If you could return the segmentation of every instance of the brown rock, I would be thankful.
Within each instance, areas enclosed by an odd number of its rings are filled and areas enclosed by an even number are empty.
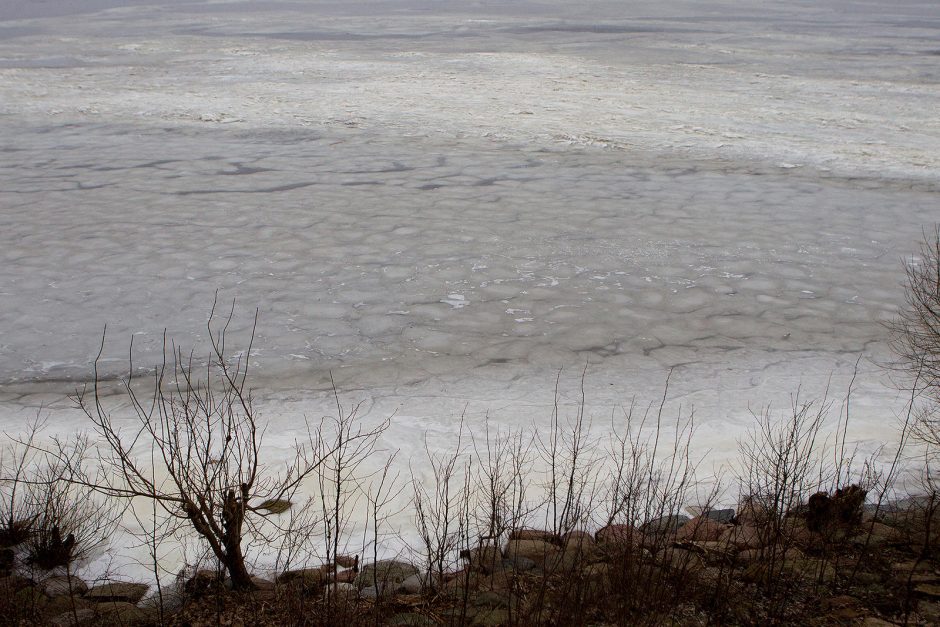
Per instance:
[[[135,604],[141,600],[149,588],[147,584],[119,582],[111,582],[91,588],[85,595],[85,598],[99,603],[112,602],[123,602]]]
[[[509,540],[537,540],[554,543],[556,539],[555,535],[550,531],[533,529],[518,529],[520,530],[515,530],[510,533]]]
[[[94,610],[85,608],[74,611],[67,611],[56,615],[48,621],[52,627],[75,627],[78,625],[92,625],[97,615]]]
[[[677,542],[700,541],[717,541],[722,535],[728,527],[728,525],[700,516],[691,520],[678,529],[675,538]]]
[[[437,593],[453,599],[461,599],[467,592],[476,588],[478,580],[484,576],[479,573],[470,573],[467,571],[463,571],[458,576],[441,581],[437,587]]]
[[[579,530],[573,530],[561,537],[563,547],[576,546],[583,550],[588,550],[593,548],[595,544],[595,539],[590,533]]]
[[[393,586],[402,582],[411,576],[419,573],[419,569],[407,561],[391,560],[381,560],[375,563],[366,564],[360,571],[355,581],[355,585],[360,589],[373,586],[377,583],[380,586]]]
[[[347,601],[355,600],[360,593],[354,584],[342,582],[338,582],[329,585],[324,590],[324,596],[328,596],[338,600]]]
[[[743,564],[748,564],[760,560],[764,552],[759,549],[745,549],[738,552],[735,557],[736,561]]]
[[[865,610],[861,601],[854,597],[847,595],[838,595],[827,599],[822,602],[822,610],[834,618],[841,621],[851,621],[865,615]]]
[[[736,525],[725,529],[719,539],[719,542],[727,543],[739,549],[755,549],[764,546],[757,528],[747,525]]]
[[[544,567],[546,571],[558,573],[559,572],[569,572],[577,568],[583,563],[590,562],[595,554],[595,550],[593,545],[586,548],[576,544],[568,544],[546,560]]]
[[[736,549],[729,544],[722,542],[702,542],[696,541],[683,546],[687,546],[702,556],[706,563],[724,562],[728,561],[734,556]]]
[[[772,512],[755,498],[751,497],[745,497],[737,507],[736,519],[739,524],[760,527],[766,525],[772,516]]]
[[[255,576],[251,576],[251,580],[257,590],[262,591],[273,590],[275,587],[275,583],[268,579],[260,577]]]
[[[88,590],[88,586],[83,580],[75,576],[66,576],[65,575],[48,577],[40,582],[39,586],[47,596],[53,597],[75,595],[84,595]]]
[[[633,546],[643,546],[644,534],[630,525],[620,524],[605,526],[597,532],[595,536],[597,543],[606,544],[613,544]]]
[[[173,588],[164,588],[145,598],[140,601],[136,606],[148,610],[152,610],[159,614],[161,610],[165,612],[175,612],[182,608],[188,599],[182,591],[175,587]]]
[[[443,583],[450,582],[456,580],[462,580],[466,578],[469,574],[469,570],[465,568],[461,569],[444,573],[441,579]]]
[[[498,546],[490,545],[476,548],[462,553],[462,557],[469,562],[471,568],[478,568],[490,573],[502,564],[502,554]]]
[[[675,547],[667,547],[656,554],[654,558],[666,568],[671,570],[683,572],[697,572],[705,569],[705,564],[701,557],[695,552],[687,549]]]
[[[310,568],[289,570],[280,574],[276,579],[276,584],[287,584],[305,589],[316,589],[327,581],[328,571],[319,566],[315,568]]]
[[[544,565],[546,561],[557,557],[561,552],[557,545],[545,541],[533,539],[512,539],[507,542],[504,553],[507,558],[514,559],[521,557],[528,558],[540,565]]]
[[[596,542],[591,534],[583,531],[572,531],[563,536],[562,553],[562,557],[561,564],[565,567],[571,567],[584,562],[588,562],[593,560],[597,554]]]
[[[687,516],[679,514],[668,514],[648,521],[642,525],[640,529],[648,536],[652,536],[662,538],[673,538],[679,529],[692,519]]]
[[[56,615],[62,612],[70,612],[74,609],[86,609],[95,607],[95,603],[76,596],[63,596],[52,597],[44,608],[44,612],[48,615]]]
[[[338,583],[352,583],[356,578],[359,573],[355,570],[349,567],[349,569],[338,571],[336,574],[335,581]]]
[[[359,556],[338,555],[334,560],[337,566],[344,568],[358,568]]]
[[[936,599],[940,599],[940,584],[923,583],[915,586],[914,591],[919,595],[927,598]]]
[[[780,562],[788,560],[800,560],[806,557],[797,547],[791,547],[784,550],[780,547],[774,553],[769,546],[762,549],[747,549],[738,553],[737,558],[740,562],[767,561],[771,561]]]
[[[749,583],[764,583],[769,580],[771,573],[771,569],[767,563],[760,561],[755,561],[749,563],[739,576],[740,580]]]
[[[498,591],[510,590],[514,587],[515,575],[512,571],[506,570],[500,570],[488,575],[476,578],[474,585],[481,590]]]
[[[822,537],[817,533],[811,531],[807,528],[804,520],[794,517],[792,517],[785,520],[781,530],[785,538],[789,541],[803,547],[815,546],[822,542]]]

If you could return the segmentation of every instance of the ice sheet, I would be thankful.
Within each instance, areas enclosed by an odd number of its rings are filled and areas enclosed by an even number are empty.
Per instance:
[[[109,325],[102,369],[109,375],[121,374],[132,334],[139,366],[157,360],[164,331],[183,344],[200,343],[213,293],[240,303],[232,337],[244,339],[255,307],[261,312],[253,364],[260,406],[278,434],[289,434],[303,417],[330,413],[329,371],[344,398],[372,418],[396,414],[383,445],[413,453],[426,433],[435,447],[452,441],[460,413],[510,424],[544,424],[552,410],[555,375],[562,369],[562,408],[576,404],[584,365],[588,405],[601,423],[619,403],[658,398],[668,369],[673,368],[670,411],[695,406],[701,452],[716,464],[733,455],[737,435],[749,424],[748,406],[784,405],[800,385],[805,397],[844,392],[858,357],[862,358],[853,407],[855,434],[866,450],[891,439],[903,400],[880,366],[890,359],[883,325],[901,301],[902,259],[914,249],[923,225],[936,221],[940,148],[939,9],[932,3],[750,2],[427,3],[168,3],[108,8],[100,2],[64,4],[47,16],[39,4],[0,6],[0,428],[14,432],[44,404],[60,430],[75,428],[65,395],[88,378],[103,327]],[[271,439],[275,454],[288,442]]]

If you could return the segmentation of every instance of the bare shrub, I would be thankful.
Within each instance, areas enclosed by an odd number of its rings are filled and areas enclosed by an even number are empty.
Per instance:
[[[449,452],[433,452],[425,440],[426,469],[430,470],[429,482],[411,466],[411,486],[413,495],[414,521],[421,545],[418,549],[425,571],[429,573],[429,587],[433,591],[444,578],[445,574],[455,569],[459,563],[459,552],[471,548],[470,534],[469,493],[471,485],[471,465],[464,455],[464,422],[461,416],[458,439],[453,450]]]
[[[87,436],[80,436],[68,442],[57,445],[58,455],[46,455],[29,480],[29,500],[35,513],[27,542],[29,562],[43,569],[70,566],[74,561],[86,559],[110,537],[123,514],[122,504],[95,492],[85,468],[91,448]]]
[[[38,514],[35,510],[33,501],[28,490],[28,480],[35,467],[38,451],[36,446],[38,437],[46,421],[38,417],[28,424],[25,434],[18,436],[5,433],[6,439],[0,451],[0,547],[14,546],[26,541]]]
[[[574,416],[563,422],[559,410],[559,398],[558,385],[561,372],[556,379],[554,404],[548,430],[544,435],[536,432],[534,448],[546,470],[546,481],[544,486],[547,501],[546,518],[546,527],[559,537],[584,525],[592,513],[591,501],[597,494],[597,474],[591,471],[600,463],[597,455],[598,443],[591,435],[591,422],[585,415],[584,383],[587,367],[581,374],[580,397]]]
[[[940,225],[936,225],[932,231],[925,231],[918,252],[906,263],[905,303],[895,320],[889,324],[893,334],[892,347],[900,360],[900,368],[909,375],[911,394],[908,417],[902,429],[902,439],[910,437],[909,463],[919,467],[913,488],[921,493],[908,514],[910,526],[917,528],[916,541],[921,543],[921,559],[931,553],[940,519],[936,504],[940,504],[940,482],[936,468],[940,459]]]
[[[493,425],[487,416],[482,434],[471,439],[477,461],[472,477],[473,511],[477,542],[477,556],[483,555],[486,547],[498,547],[513,531],[522,527],[532,512],[532,506],[527,500],[530,486],[533,460],[533,437],[523,430],[503,429]]]
[[[930,405],[921,417],[917,432],[919,437],[935,446],[940,446],[940,425],[937,418],[937,405],[940,401],[940,224],[931,233],[925,232],[918,252],[905,266],[906,278],[905,303],[891,327],[894,332],[892,346],[901,360],[901,364],[915,379],[915,384]]]
[[[123,429],[107,407],[98,368],[101,352],[95,362],[93,383],[76,394],[77,405],[91,421],[101,440],[98,451],[104,473],[87,484],[107,496],[155,502],[167,523],[160,532],[168,536],[185,527],[195,531],[227,573],[235,590],[255,587],[246,566],[244,540],[264,536],[263,524],[271,511],[259,506],[265,502],[291,499],[303,482],[314,474],[322,462],[322,451],[312,432],[306,441],[297,441],[285,465],[278,472],[263,464],[260,455],[265,429],[253,405],[251,390],[247,386],[250,354],[258,315],[245,351],[231,355],[226,344],[226,332],[234,309],[217,325],[214,304],[207,325],[211,347],[204,366],[198,366],[193,355],[164,340],[163,363],[157,367],[148,386],[137,385],[132,360],[122,388],[133,410],[133,427]],[[140,451],[155,453],[149,460]]]
[[[378,484],[374,497],[381,500],[385,495],[388,466],[388,461],[379,469],[368,470],[364,467],[369,459],[376,457],[378,440],[390,424],[390,417],[371,429],[364,428],[358,416],[359,404],[344,410],[331,378],[336,414],[332,418],[324,420],[318,431],[316,456],[321,462],[314,473],[318,489],[325,568],[330,580],[336,580],[338,567],[337,558],[348,551],[349,534],[353,519],[361,502],[368,504],[372,494],[363,488],[378,476]],[[322,617],[328,622],[339,622],[338,612],[344,609],[337,601],[332,587],[328,586]],[[376,509],[374,527],[377,535],[382,514]]]
[[[820,400],[802,401],[798,391],[788,412],[777,414],[768,407],[755,415],[755,423],[739,441],[740,471],[738,479],[741,493],[738,521],[750,528],[759,537],[760,559],[746,567],[745,579],[756,582],[766,595],[769,617],[775,621],[784,620],[785,612],[791,611],[790,594],[804,577],[813,588],[831,587],[837,578],[848,574],[838,558],[845,553],[844,547],[861,532],[862,514],[866,496],[882,477],[874,470],[873,458],[857,460],[855,451],[846,451],[848,415],[848,396],[842,407],[834,434],[827,437],[823,428],[834,405],[824,396]],[[859,568],[856,559],[853,573]]]
[[[696,477],[697,464],[691,453],[695,427],[693,410],[684,417],[680,408],[673,425],[666,424],[665,406],[669,392],[670,372],[666,379],[659,403],[648,405],[640,415],[634,403],[622,411],[621,421],[612,423],[606,454],[611,466],[605,493],[606,508],[604,524],[625,524],[638,528],[651,521],[677,515],[692,498],[694,490],[698,485]],[[700,505],[704,507],[712,499],[709,493]]]
[[[665,415],[665,404],[668,397],[670,373],[665,382],[662,396],[658,404],[650,404],[641,413],[634,405],[622,410],[622,422],[612,425],[606,456],[609,478],[604,489],[604,525],[615,532],[616,542],[607,551],[613,553],[615,567],[611,574],[611,585],[619,591],[617,597],[618,611],[640,623],[655,622],[676,608],[677,601],[690,598],[693,588],[697,585],[696,562],[685,550],[675,551],[675,532],[682,510],[696,498],[696,492],[702,488],[706,491],[696,500],[703,511],[710,510],[720,484],[707,487],[699,484],[696,474],[697,464],[691,453],[694,433],[694,411],[684,417],[680,409],[673,424]]]

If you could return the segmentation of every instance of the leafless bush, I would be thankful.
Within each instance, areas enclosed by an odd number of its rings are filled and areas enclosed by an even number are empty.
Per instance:
[[[28,480],[35,467],[38,451],[36,446],[38,437],[45,424],[45,419],[38,417],[28,424],[26,431],[23,435],[5,433],[6,441],[0,451],[0,547],[15,546],[25,541],[29,536],[30,530],[38,515],[28,489]]]
[[[69,567],[75,561],[84,559],[104,544],[114,531],[124,511],[120,503],[99,494],[92,488],[90,478],[86,473],[87,458],[91,448],[87,437],[80,436],[57,446],[58,455],[47,455],[28,481],[29,499],[35,514],[27,541],[28,561],[43,569]]]
[[[378,440],[390,424],[390,418],[371,429],[364,428],[358,416],[359,405],[355,405],[349,411],[343,408],[334,384],[332,388],[337,413],[330,419],[324,420],[318,432],[319,447],[316,455],[321,461],[314,474],[318,488],[323,546],[325,550],[324,559],[330,580],[336,580],[338,555],[348,552],[349,533],[360,502],[368,502],[370,494],[364,487],[378,477],[377,498],[381,499],[386,487],[388,464],[379,469],[364,469],[366,462],[377,454]],[[322,616],[327,622],[339,620],[336,613],[339,608],[332,587],[328,587]],[[379,522],[378,518],[374,524],[377,534]],[[383,513],[374,511],[376,517],[381,517]],[[362,551],[356,550],[357,556]]]
[[[506,539],[511,532],[522,527],[532,512],[532,505],[527,499],[532,478],[533,450],[533,437],[523,430],[503,429],[493,425],[487,416],[482,434],[472,438],[472,446],[477,460],[472,477],[473,497],[472,509],[478,548],[497,547]],[[477,551],[478,556],[485,553]]]
[[[597,440],[591,434],[591,420],[585,413],[584,383],[586,372],[586,366],[580,381],[580,398],[573,417],[563,420],[560,414],[558,385],[561,373],[556,378],[554,404],[547,433],[536,432],[534,448],[546,473],[544,488],[547,502],[546,515],[546,527],[559,537],[571,531],[584,526],[592,514],[592,502],[598,492],[597,474],[593,472],[599,464]]]
[[[416,472],[414,466],[411,467],[411,485],[413,494],[414,522],[421,544],[419,550],[425,571],[429,573],[429,586],[433,591],[443,579],[445,574],[455,569],[459,562],[459,552],[470,548],[470,501],[469,497],[471,470],[471,465],[464,455],[464,422],[461,416],[458,439],[453,450],[449,452],[433,452],[426,440],[425,449],[427,464],[423,467],[430,472],[430,477]]]
[[[10,436],[3,449],[0,466],[3,524],[0,539],[3,546],[24,545],[26,562],[42,571],[62,567],[71,568],[74,562],[84,560],[105,543],[115,528],[124,511],[119,504],[100,495],[88,486],[87,461],[91,448],[87,436],[78,435],[66,441],[42,436],[47,420],[37,417],[22,436]]]
[[[371,544],[373,564],[378,562],[380,547],[387,536],[392,536],[395,532],[385,529],[389,520],[402,512],[407,505],[398,504],[398,508],[394,506],[408,486],[400,480],[400,473],[391,471],[398,453],[397,449],[388,455],[383,466],[374,474],[374,480],[370,483],[365,496],[368,508],[367,523],[364,527],[363,548]],[[381,605],[377,602],[373,607],[373,619],[377,625],[380,619]],[[372,585],[378,591],[380,585],[379,572],[376,567],[373,571]],[[358,568],[358,555],[354,566]],[[371,533],[371,538],[367,538],[367,533]]]
[[[696,563],[685,550],[676,550],[675,527],[684,507],[696,501],[704,512],[712,507],[720,482],[716,480],[711,486],[701,484],[696,474],[698,463],[692,454],[694,431],[694,412],[689,410],[685,416],[680,409],[674,422],[665,415],[665,404],[668,398],[670,374],[665,382],[662,396],[658,404],[651,404],[641,411],[633,404],[621,411],[621,420],[612,424],[606,448],[607,480],[603,493],[603,523],[617,541],[608,549],[616,556],[610,585],[618,590],[617,609],[637,624],[655,623],[675,609],[678,601],[690,599],[697,584]]]
[[[107,407],[98,368],[101,352],[95,362],[93,383],[76,394],[77,405],[87,415],[100,438],[99,451],[103,474],[86,484],[106,496],[155,502],[167,523],[161,533],[172,534],[185,527],[196,532],[228,574],[234,589],[248,589],[254,586],[246,566],[244,540],[264,536],[264,520],[271,514],[262,504],[291,499],[303,482],[314,474],[323,461],[323,451],[312,432],[306,441],[297,441],[285,467],[277,473],[262,463],[260,453],[265,430],[254,407],[247,383],[254,328],[245,351],[230,356],[226,343],[226,332],[233,316],[234,309],[217,325],[214,305],[207,325],[211,347],[201,374],[193,355],[164,340],[164,362],[157,367],[148,386],[142,386],[133,378],[134,365],[131,359],[128,376],[121,383],[133,410],[133,427],[124,429]],[[156,453],[149,459],[139,453],[151,451]]]
[[[931,232],[925,231],[918,252],[906,265],[905,305],[900,309],[898,316],[890,325],[893,335],[892,347],[900,360],[900,366],[910,377],[911,396],[908,419],[904,426],[909,430],[910,442],[908,464],[918,468],[915,479],[916,490],[921,493],[915,501],[918,505],[909,514],[911,525],[917,528],[918,542],[922,542],[921,557],[925,557],[932,552],[936,527],[940,524],[940,516],[936,515],[937,504],[940,504],[940,473],[937,469],[940,458],[940,225],[936,225]]]
[[[760,541],[761,559],[748,579],[756,580],[768,595],[772,620],[778,621],[787,604],[788,579],[784,575],[788,551],[795,547],[796,518],[787,518],[819,487],[820,460],[817,448],[827,409],[823,403],[801,402],[798,393],[792,403],[790,412],[781,417],[768,408],[754,414],[755,424],[739,442],[739,455],[744,468],[739,480],[744,493],[740,501],[743,506],[737,517],[755,531]]]
[[[821,442],[820,432],[828,410],[825,402],[801,402],[798,393],[793,401],[790,412],[781,418],[768,407],[754,415],[755,423],[739,442],[739,455],[744,469],[739,479],[745,493],[743,498],[748,514],[769,537],[765,541],[775,540],[783,535],[784,519],[788,512],[795,511],[819,486],[822,469],[818,446]]]
[[[680,412],[671,428],[664,424],[664,407],[668,397],[669,381],[667,377],[660,404],[648,406],[639,418],[634,405],[622,411],[622,424],[613,424],[607,454],[613,468],[606,490],[607,507],[605,524],[626,524],[638,527],[653,520],[677,515],[690,500],[696,484],[696,463],[692,456],[692,447],[694,432],[694,411],[684,418]]]
[[[940,421],[938,411],[940,403],[940,224],[931,232],[924,232],[919,251],[906,265],[905,305],[900,309],[897,319],[890,325],[894,333],[892,346],[900,359],[902,367],[913,376],[914,384],[924,398],[924,408],[915,427],[915,435],[936,448],[940,448]]]
[[[836,578],[849,574],[837,558],[845,552],[842,547],[861,532],[862,510],[867,494],[881,479],[872,462],[873,458],[856,459],[856,451],[846,449],[850,387],[833,434],[828,436],[824,427],[834,406],[824,395],[820,400],[802,401],[797,391],[789,411],[779,415],[768,407],[754,415],[754,425],[739,441],[740,473],[738,480],[742,492],[737,520],[758,537],[760,558],[747,567],[744,578],[756,582],[766,595],[770,621],[781,621],[790,604],[789,595],[799,578],[808,578],[813,586],[832,586]]]

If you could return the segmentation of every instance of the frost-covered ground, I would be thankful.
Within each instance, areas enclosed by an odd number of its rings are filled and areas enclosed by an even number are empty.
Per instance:
[[[830,380],[834,398],[844,393],[857,358],[862,356],[853,404],[853,425],[865,451],[892,439],[903,400],[877,365],[889,359],[883,325],[901,300],[902,257],[914,250],[922,225],[940,220],[940,7],[933,2],[563,2],[120,2],[3,3],[0,7],[0,428],[15,432],[44,405],[59,429],[76,428],[65,395],[88,377],[103,326],[108,324],[105,370],[120,373],[132,333],[140,365],[157,359],[164,327],[181,343],[199,342],[214,290],[240,303],[232,337],[244,339],[254,308],[261,309],[254,381],[273,448],[288,443],[301,419],[330,413],[329,370],[347,404],[361,400],[366,417],[395,416],[383,444],[413,456],[427,435],[432,447],[450,443],[460,415],[516,425],[548,421],[558,369],[564,406],[577,401],[580,370],[587,364],[586,397],[599,422],[619,403],[656,399],[671,367],[671,409],[695,407],[701,452],[717,464],[731,455],[754,406],[785,403],[801,385],[804,397],[818,396]]]

